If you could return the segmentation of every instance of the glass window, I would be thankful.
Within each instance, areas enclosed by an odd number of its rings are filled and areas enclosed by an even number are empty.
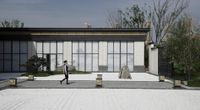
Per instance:
[[[92,71],[92,55],[90,54],[86,54],[86,71]]]
[[[73,53],[78,53],[79,52],[78,47],[78,42],[73,42]]]
[[[21,54],[20,57],[20,65],[25,64],[26,64],[27,60],[27,54]],[[20,71],[26,71],[26,67],[20,66]]]
[[[83,42],[79,42],[79,53],[85,53],[85,43]]]
[[[12,67],[12,71],[19,71],[20,66],[19,63],[19,54],[13,54],[13,60]]]
[[[125,42],[121,42],[121,53],[128,53],[126,52],[127,48],[127,44],[126,46],[127,43]]]
[[[56,55],[51,55],[50,58],[51,61],[50,66],[50,70],[53,71],[56,69]]]
[[[79,70],[81,71],[85,71],[85,55],[83,54],[79,54]]]
[[[20,64],[23,65],[21,64],[26,64],[27,60],[27,54],[21,54],[20,57]],[[21,67],[20,68],[21,71],[26,71],[26,67],[21,66]]]
[[[128,57],[128,63],[129,71],[133,71],[133,54],[129,54]]]
[[[42,58],[43,57],[42,54],[37,54],[38,57]]]
[[[62,54],[58,54],[57,57],[57,66],[59,67],[63,65],[63,55]]]
[[[63,53],[63,42],[57,42],[57,45],[58,53]]]
[[[126,65],[128,65],[126,63],[127,59],[126,58],[126,54],[121,54],[121,68]]]
[[[0,72],[3,72],[3,54],[0,54]]]
[[[73,54],[73,67],[74,65],[77,71],[78,69],[78,54]]]
[[[98,49],[99,51],[98,46],[98,42],[93,42],[93,53],[98,53]]]
[[[128,42],[128,53],[133,53],[133,42]]]
[[[56,42],[51,42],[51,46],[50,47],[51,53],[56,53]]]
[[[108,53],[113,53],[113,42],[108,42]]]
[[[49,46],[50,48],[49,42],[44,42],[43,45],[44,53],[49,53],[50,51]]]
[[[7,72],[11,72],[11,54],[4,54],[4,71]]]
[[[42,53],[42,42],[37,42],[37,53]]]
[[[13,41],[13,53],[19,53],[19,41]]]
[[[4,44],[4,53],[11,53],[11,41],[5,41]]]
[[[24,41],[21,41],[20,44],[20,53],[28,53],[28,42]]]
[[[109,54],[108,57],[108,71],[113,71],[113,54]]]
[[[98,55],[97,54],[93,54],[93,71],[98,71]]]
[[[114,71],[119,71],[120,67],[120,56],[117,54],[115,54],[114,57]]]
[[[0,53],[3,53],[3,41],[0,41]]]
[[[114,53],[120,53],[120,46],[119,42],[114,42]]]
[[[92,43],[90,42],[86,42],[86,53],[92,53]]]

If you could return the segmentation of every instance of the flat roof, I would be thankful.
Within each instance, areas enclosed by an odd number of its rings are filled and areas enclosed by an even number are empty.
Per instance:
[[[0,32],[149,32],[150,30],[150,28],[0,28]]]

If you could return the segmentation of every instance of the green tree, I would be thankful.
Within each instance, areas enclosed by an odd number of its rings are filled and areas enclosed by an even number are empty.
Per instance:
[[[194,35],[191,29],[192,25],[191,24],[191,19],[187,16],[183,16],[179,21],[174,24],[171,30],[171,35],[167,40],[164,45],[165,46],[166,54],[170,59],[171,63],[173,63],[179,69],[184,71],[182,72],[186,75],[186,79],[189,80],[191,79],[191,72],[195,71],[195,67],[199,64],[200,58],[200,41]]]
[[[27,61],[25,66],[27,67],[27,71],[30,73],[34,73],[32,74],[38,73],[38,71],[42,70],[42,67],[47,66],[47,60],[44,58],[39,57],[35,55],[33,56]]]

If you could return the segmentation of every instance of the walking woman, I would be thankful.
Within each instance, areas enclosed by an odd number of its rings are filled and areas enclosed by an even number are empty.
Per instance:
[[[65,60],[64,63],[63,68],[63,72],[65,76],[65,78],[60,81],[60,83],[61,85],[63,81],[66,80],[66,84],[70,84],[68,82],[69,74],[68,69],[67,60]]]

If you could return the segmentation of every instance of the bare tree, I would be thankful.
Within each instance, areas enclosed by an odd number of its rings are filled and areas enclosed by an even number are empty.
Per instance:
[[[119,10],[116,12],[109,13],[107,20],[107,24],[112,27],[119,28],[143,28],[145,23],[147,19],[147,17],[145,17],[149,14],[147,14],[147,10],[144,10],[146,9],[140,7],[137,5],[133,5],[133,6],[126,8],[124,11],[120,10]]]
[[[107,24],[110,26],[114,28],[123,28],[124,27],[123,20],[123,15],[121,10],[117,10],[116,12],[109,12],[107,19]]]
[[[15,19],[10,21],[6,20],[1,22],[0,27],[9,28],[19,28],[22,27],[20,28],[24,27],[24,23],[23,23],[19,20]]]
[[[189,5],[188,6],[189,2],[188,0],[153,0],[153,9],[151,13],[152,22],[155,32],[156,41],[154,42],[158,45],[159,45],[168,32],[169,30],[172,26],[176,20]]]

